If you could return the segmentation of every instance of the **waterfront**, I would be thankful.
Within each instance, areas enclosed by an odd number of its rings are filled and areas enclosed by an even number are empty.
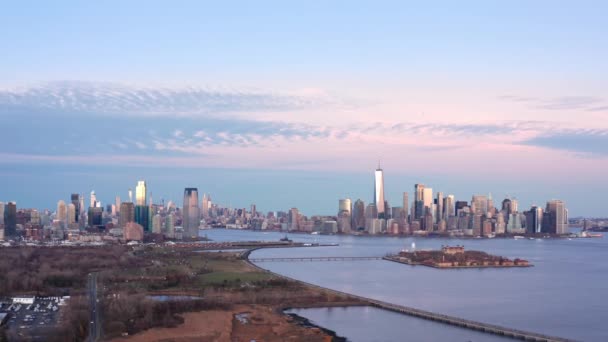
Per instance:
[[[471,239],[461,240],[382,237],[327,236],[296,234],[289,234],[292,240],[300,242],[340,243],[337,247],[256,250],[251,257],[380,256],[408,248],[414,240],[419,249],[436,249],[445,244],[461,244],[469,248],[510,257],[521,257],[535,264],[534,268],[498,269],[463,269],[446,271],[414,266],[410,267],[384,261],[303,262],[297,263],[261,263],[260,266],[278,273],[326,287],[363,296],[431,311],[514,328],[587,341],[603,341],[608,339],[608,328],[603,326],[603,320],[608,314],[604,284],[607,279],[608,265],[601,262],[608,257],[608,244],[605,239],[514,240],[510,239]],[[285,235],[281,233],[223,230],[205,230],[211,239],[218,241],[239,240],[277,240]]]

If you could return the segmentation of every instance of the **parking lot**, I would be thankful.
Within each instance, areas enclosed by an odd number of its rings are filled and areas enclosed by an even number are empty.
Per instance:
[[[60,315],[62,307],[66,304],[67,297],[26,297],[17,299],[14,298],[0,301],[0,313],[7,313],[9,317],[5,324],[8,326],[9,331],[15,332],[20,337],[35,340],[42,340],[37,337],[44,336],[44,332],[53,327],[60,322]]]

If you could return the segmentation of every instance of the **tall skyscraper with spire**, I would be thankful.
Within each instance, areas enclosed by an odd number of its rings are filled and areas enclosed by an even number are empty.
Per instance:
[[[378,218],[384,218],[386,214],[385,202],[384,183],[383,171],[380,167],[379,165],[375,172],[374,193],[374,203],[376,207],[378,214]]]
[[[198,236],[198,230],[200,222],[200,215],[198,199],[198,188],[185,188],[184,192],[183,211],[183,237],[187,239],[196,239]]]

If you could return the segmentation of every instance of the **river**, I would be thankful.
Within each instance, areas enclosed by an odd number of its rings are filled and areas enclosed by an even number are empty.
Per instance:
[[[334,247],[264,249],[253,252],[251,257],[310,256],[381,256],[407,248],[415,241],[416,249],[439,249],[443,245],[464,245],[466,249],[482,251],[511,258],[519,257],[530,261],[535,266],[530,268],[442,270],[419,266],[409,266],[381,260],[326,262],[265,262],[258,265],[274,272],[336,290],[426,310],[509,327],[584,341],[608,341],[608,325],[603,324],[608,315],[606,288],[608,281],[608,241],[604,239],[538,239],[534,240],[492,239],[452,239],[430,238],[331,236],[299,234],[288,234],[292,240],[302,242],[339,243]],[[349,308],[343,314],[346,320],[338,324],[327,309],[297,313],[353,341],[368,341],[357,332],[363,315],[358,310]],[[216,229],[204,231],[214,241],[258,240],[277,241],[284,233]],[[405,333],[407,323],[395,325],[394,330],[378,331],[377,341],[391,341],[394,334]],[[391,319],[385,311],[371,315],[378,318],[364,321],[371,327],[380,326],[381,322]],[[433,330],[448,330],[453,328],[432,322]],[[418,334],[408,339],[412,340],[437,340]],[[475,335],[474,341],[494,341],[493,337],[480,337]],[[414,319],[406,317],[403,321]]]

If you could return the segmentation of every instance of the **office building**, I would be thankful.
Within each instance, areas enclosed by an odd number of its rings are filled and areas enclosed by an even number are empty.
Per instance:
[[[133,203],[131,202],[122,202],[121,205],[119,217],[119,227],[124,228],[128,222],[135,222],[135,207]]]
[[[79,220],[79,218],[82,208],[80,204],[80,195],[76,193],[72,193],[71,196],[71,202],[74,206],[75,210],[75,217],[77,223]]]
[[[16,236],[17,216],[17,208],[15,202],[8,202],[4,207],[4,213],[5,237],[12,237]]]
[[[57,220],[65,224],[66,222],[67,224],[67,208],[65,203],[63,200],[59,200],[57,204],[56,217]]]
[[[200,215],[198,199],[198,188],[185,188],[184,192],[184,196],[182,212],[183,218],[182,217],[183,237],[186,239],[198,239],[198,231],[200,223]]]
[[[147,189],[146,182],[142,180],[140,180],[137,185],[136,188],[136,206],[146,206],[147,194]],[[145,230],[145,225],[144,228]]]
[[[76,207],[73,202],[67,205],[67,220],[66,222],[68,226],[75,224],[77,222],[76,219]]]
[[[377,217],[384,218],[386,214],[385,202],[384,183],[383,170],[379,167],[375,171],[374,194],[374,203],[377,209]]]
[[[365,206],[364,202],[360,199],[359,199],[357,200],[356,200],[353,207],[352,222],[351,228],[358,231],[366,229],[365,228]]]
[[[202,205],[201,203],[202,209],[202,217],[206,219],[207,218],[209,217],[209,198],[207,194],[205,193],[202,198]]]
[[[547,222],[543,220],[546,233],[562,235],[568,233],[568,223],[567,210],[563,201],[559,200],[552,200],[547,202],[546,209],[546,213],[545,218],[548,218]]]

